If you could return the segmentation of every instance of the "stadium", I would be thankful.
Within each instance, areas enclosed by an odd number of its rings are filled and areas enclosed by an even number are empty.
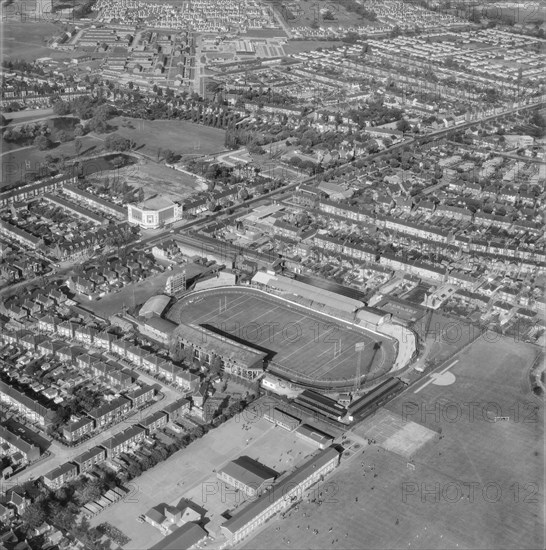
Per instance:
[[[375,330],[383,317],[364,310],[361,302],[310,286],[291,288],[296,283],[287,278],[268,276],[264,273],[258,273],[262,277],[254,278],[252,286],[237,286],[207,289],[189,293],[176,302],[167,313],[167,318],[178,325],[177,333],[182,340],[189,339],[188,334],[193,335],[191,345],[199,344],[196,339],[207,340],[201,349],[208,350],[212,345],[215,354],[243,360],[262,360],[265,371],[299,387],[328,391],[346,391],[384,377],[392,368],[397,358],[398,343],[395,338]],[[312,297],[304,295],[306,290],[313,293]]]

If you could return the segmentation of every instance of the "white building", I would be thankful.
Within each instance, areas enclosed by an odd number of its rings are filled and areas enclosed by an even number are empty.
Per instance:
[[[138,204],[131,204],[127,205],[128,211],[128,222],[137,224],[143,229],[155,229],[181,219],[182,215],[182,205],[171,200],[166,197],[158,196],[149,199]]]

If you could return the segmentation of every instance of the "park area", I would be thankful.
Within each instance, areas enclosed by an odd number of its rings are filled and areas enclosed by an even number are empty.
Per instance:
[[[453,376],[443,376],[424,386],[425,380],[414,385],[387,405],[388,416],[397,420],[390,425],[399,428],[407,439],[407,431],[399,423],[418,424],[437,435],[421,447],[416,440],[410,468],[405,450],[389,451],[384,448],[384,441],[365,447],[363,452],[345,462],[327,480],[336,487],[335,503],[319,505],[311,503],[300,504],[298,511],[292,510],[289,516],[269,523],[264,531],[251,538],[245,547],[250,550],[323,548],[344,549],[372,548],[377,549],[529,549],[544,548],[544,443],[543,406],[530,391],[528,372],[537,351],[535,347],[499,337],[495,343],[480,339],[459,355],[459,362],[450,369]],[[355,430],[361,437],[376,435],[383,415],[365,419]],[[497,415],[507,416],[509,420],[493,422]],[[382,433],[387,434],[385,422]]]
[[[91,521],[93,526],[106,521],[117,527],[133,540],[123,547],[127,550],[142,550],[159,542],[163,538],[158,530],[146,523],[138,523],[136,518],[160,503],[176,503],[184,497],[205,509],[208,522],[204,528],[215,536],[221,535],[219,527],[225,520],[221,515],[227,510],[242,505],[244,501],[240,492],[235,493],[217,480],[215,473],[230,461],[241,456],[248,456],[275,470],[279,474],[289,471],[306,460],[315,450],[313,446],[281,428],[276,428],[259,414],[254,414],[248,409],[194,442],[186,449],[179,451],[167,460],[146,472],[129,484],[131,491],[127,497],[109,508],[107,514],[100,514]]]
[[[53,146],[43,151],[32,145],[14,148],[12,143],[9,148],[1,157],[2,165],[2,171],[0,187],[11,185],[17,182],[24,182],[32,176],[47,174],[46,169],[46,157],[50,156],[54,158],[60,158],[63,154],[66,158],[75,157],[74,142],[68,142]],[[81,154],[92,154],[102,142],[89,135],[80,137],[82,145]]]
[[[225,130],[208,127],[181,120],[145,120],[126,117],[115,117],[108,122],[111,126],[116,127],[116,133],[126,138],[134,141],[137,145],[136,150],[154,160],[158,160],[158,152],[169,149],[178,155],[182,155],[182,161],[185,157],[205,155],[224,151]]]
[[[41,18],[40,22],[35,20],[36,16],[33,12],[28,22],[21,22],[22,15],[31,4],[25,0],[12,3],[3,8],[7,24],[3,24],[3,54],[6,59],[18,59],[28,61],[33,61],[42,57],[50,57],[56,59],[69,58],[70,54],[63,51],[56,51],[47,47],[47,40],[55,35],[59,35],[62,31],[62,25],[46,21],[47,15],[37,15]],[[9,16],[18,17],[19,21],[13,19]]]
[[[202,325],[230,338],[268,353],[270,362],[269,369],[280,372],[294,380],[300,379],[310,383],[333,383],[339,381],[351,383],[355,376],[358,356],[354,345],[362,342],[366,345],[361,353],[361,375],[389,369],[394,362],[396,355],[393,343],[388,337],[353,327],[343,321],[320,315],[286,300],[282,300],[253,289],[226,289],[209,291],[190,295],[177,302],[169,311],[168,318],[175,323]]]

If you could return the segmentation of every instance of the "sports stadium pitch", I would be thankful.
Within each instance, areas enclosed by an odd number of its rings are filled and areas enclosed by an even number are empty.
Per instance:
[[[393,341],[386,336],[352,326],[340,320],[314,312],[291,302],[251,289],[238,289],[208,290],[191,294],[178,301],[170,310],[167,316],[172,322],[205,326],[227,337],[268,353],[269,369],[292,380],[311,384],[316,383],[341,387],[354,382],[357,368],[358,354],[355,349],[355,344],[363,342],[365,346],[361,356],[361,375],[367,375],[366,382],[389,371],[397,357]]]

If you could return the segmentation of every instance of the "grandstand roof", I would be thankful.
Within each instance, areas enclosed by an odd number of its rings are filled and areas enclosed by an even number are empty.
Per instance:
[[[365,308],[358,311],[356,316],[358,320],[370,323],[376,325],[383,323],[391,314],[382,311],[378,309]]]
[[[219,356],[226,360],[231,360],[242,366],[249,368],[254,366],[258,363],[262,363],[267,354],[251,347],[237,342],[226,337],[218,334],[204,327],[191,324],[180,324],[174,333],[188,341],[205,349],[209,352]]]
[[[254,282],[272,287],[282,291],[291,293],[322,304],[335,309],[351,313],[364,306],[363,302],[337,293],[282,276],[276,276],[261,272],[259,272],[253,277],[252,282]]]
[[[160,316],[164,311],[171,299],[171,298],[165,295],[156,295],[149,298],[141,308],[139,312],[139,316],[145,316],[154,314]]]

